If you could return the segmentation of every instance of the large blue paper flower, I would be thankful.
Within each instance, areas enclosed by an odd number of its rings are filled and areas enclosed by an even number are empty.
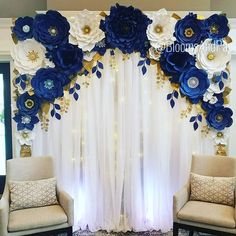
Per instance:
[[[219,107],[223,106],[224,102],[223,95],[222,93],[218,94],[213,95],[217,98],[217,102],[213,104],[212,104],[209,102],[207,102],[203,101],[201,107],[202,105],[202,108],[206,111],[208,111],[217,107]]]
[[[20,95],[17,100],[17,108],[18,108],[20,113],[24,115],[26,115],[33,116],[37,114],[40,108],[41,102],[41,101],[38,97],[34,95],[30,96],[27,91],[25,93]]]
[[[179,81],[179,77],[181,73],[187,70],[191,67],[195,65],[195,58],[187,52],[179,50],[177,52],[176,49],[177,45],[170,46],[163,51],[160,58],[160,65],[162,70],[163,70],[166,75],[171,76],[171,82],[176,83],[180,82]]]
[[[27,17],[20,17],[15,21],[15,25],[12,30],[12,31],[17,37],[17,39],[21,41],[26,39],[34,37],[33,36],[33,21],[34,21],[32,17],[31,17],[25,16]]]
[[[206,91],[210,85],[210,83],[207,74],[204,70],[196,68],[197,67],[193,67],[188,70],[182,73],[180,77],[180,92],[184,95],[188,97],[191,102],[195,104],[199,102],[199,101],[203,96]]]
[[[231,109],[230,108],[226,108],[222,106],[223,107],[216,108],[211,110],[207,113],[206,120],[209,126],[212,127],[217,130],[222,130],[227,127],[229,127],[232,125],[233,121],[232,117],[233,113]]]
[[[135,51],[139,52],[146,57],[146,53],[149,47],[149,43],[146,35],[146,31],[147,27],[152,21],[138,9],[131,6],[127,7],[116,4],[116,6],[112,6],[110,10],[110,15],[106,16],[105,20],[101,20],[100,28],[104,31],[106,35],[106,39],[111,48],[118,48],[124,53],[131,53]]]
[[[40,42],[44,45],[49,48],[52,48],[68,42],[68,39],[70,26],[66,18],[62,16],[59,12],[51,10],[50,10],[45,14],[40,14],[36,15],[33,26],[34,30],[33,34],[35,39]]]
[[[48,101],[52,101],[57,98],[63,96],[63,87],[66,83],[67,79],[65,75],[63,73],[59,73],[57,69],[53,68],[49,68],[45,69],[46,68],[42,68],[37,71],[36,75],[32,78],[31,83],[31,84],[34,89],[35,94],[39,97]]]
[[[193,44],[191,45],[202,43],[200,42],[206,38],[206,33],[204,27],[204,23],[202,20],[198,20],[196,14],[190,13],[190,14],[186,16],[182,19],[177,22],[175,26],[175,31],[174,35],[179,43],[188,44]]]
[[[13,119],[17,124],[17,130],[25,130],[23,129],[33,130],[35,123],[36,125],[39,121],[38,117],[36,116],[22,115],[24,114],[18,113],[13,117]]]
[[[213,14],[213,15],[209,17],[209,18],[205,20],[205,24],[208,35],[208,37],[213,39],[218,40],[223,38],[227,36],[229,32],[228,19],[223,15]]]
[[[68,44],[64,44],[58,47],[53,49],[49,54],[49,58],[53,61],[55,65],[58,69],[63,71],[67,76],[74,74],[78,72],[82,69],[83,65],[83,54],[82,50],[75,45],[74,45],[67,43]]]

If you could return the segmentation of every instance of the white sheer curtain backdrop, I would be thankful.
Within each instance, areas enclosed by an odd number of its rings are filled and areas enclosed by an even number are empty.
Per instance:
[[[90,231],[96,231],[102,229],[109,231],[125,231],[130,230],[141,231],[153,229],[167,231],[172,227],[172,195],[188,178],[191,161],[191,153],[214,154],[213,146],[209,138],[203,138],[200,131],[194,132],[189,119],[180,119],[180,111],[186,108],[185,100],[180,99],[172,110],[165,96],[172,91],[168,82],[163,88],[158,88],[156,82],[156,66],[149,66],[147,75],[143,76],[137,65],[140,58],[135,54],[130,56],[130,59],[123,61],[121,53],[115,54],[118,67],[118,71],[113,70],[110,66],[110,56],[108,51],[103,60],[104,67],[102,79],[91,78],[88,89],[81,84],[80,98],[76,103],[73,98],[68,113],[63,115],[61,121],[51,118],[49,132],[42,131],[39,125],[36,131],[36,136],[33,146],[33,156],[50,155],[54,156],[58,181],[75,199],[75,228],[85,229],[88,224]]]

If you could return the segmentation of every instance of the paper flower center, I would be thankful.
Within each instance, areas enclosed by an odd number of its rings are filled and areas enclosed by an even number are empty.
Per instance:
[[[214,60],[215,58],[215,54],[211,52],[207,54],[207,59],[210,60]]]
[[[221,132],[217,132],[217,137],[219,138],[223,138],[224,136],[225,135]]]
[[[213,34],[218,34],[219,30],[219,26],[214,24],[210,26],[210,33]]]
[[[47,89],[51,90],[54,86],[53,80],[47,79],[49,80],[44,81],[44,87]]]
[[[23,32],[26,33],[30,32],[30,26],[28,25],[24,25],[22,28]]]
[[[24,104],[25,104],[25,107],[29,109],[33,108],[34,104],[34,101],[30,99],[27,99]]]
[[[223,118],[224,117],[220,114],[218,114],[215,116],[215,120],[220,123],[221,121],[222,123]]]
[[[89,34],[91,31],[91,30],[90,26],[86,25],[85,25],[82,30],[83,30],[84,35],[85,34]]]
[[[50,27],[48,30],[48,31],[50,35],[55,37],[56,35],[57,37],[58,31],[56,27]]]
[[[124,24],[122,27],[122,30],[124,34],[128,34],[126,33],[130,32],[131,29],[129,25],[128,24]]]
[[[194,88],[198,87],[199,83],[199,79],[196,77],[190,77],[188,81],[187,80],[188,87],[193,88]]]
[[[29,124],[31,121],[31,117],[29,116],[23,116],[22,119],[22,123],[25,124]]]
[[[39,57],[38,52],[35,52],[33,49],[32,51],[29,51],[27,55],[27,58],[32,62],[38,61],[36,60],[40,58]]]
[[[194,32],[192,28],[186,28],[184,32],[185,36],[189,38],[193,36],[194,34]]]
[[[155,28],[155,32],[159,34],[163,32],[163,27],[162,26],[157,24]]]
[[[28,133],[24,133],[26,132],[22,133],[22,137],[25,139],[29,137]]]

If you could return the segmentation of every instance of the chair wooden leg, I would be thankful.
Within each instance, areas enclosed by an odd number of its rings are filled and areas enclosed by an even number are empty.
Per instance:
[[[189,231],[189,236],[193,236],[194,235],[194,231]]]
[[[179,229],[178,224],[174,223],[173,224],[173,236],[178,236],[178,233]]]

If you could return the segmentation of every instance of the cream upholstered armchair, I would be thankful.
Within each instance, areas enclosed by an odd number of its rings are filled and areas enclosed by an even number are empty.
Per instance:
[[[34,158],[18,158],[7,161],[7,172],[6,183],[3,195],[0,201],[0,236],[7,236],[30,235],[46,235],[44,236],[53,235],[59,233],[67,233],[68,236],[72,236],[73,216],[73,209],[74,205],[73,200],[67,193],[57,188],[56,193],[59,204],[41,207],[30,208],[10,211],[10,196],[8,184],[12,181],[34,181],[52,178],[53,176],[53,162],[51,157],[44,157]]]
[[[190,195],[191,187],[189,181],[181,190],[174,195],[173,202],[173,216],[174,220],[173,225],[173,234],[174,236],[178,235],[178,229],[180,228],[190,230],[189,235],[193,235],[194,231],[209,233],[215,235],[220,235],[224,236],[231,235],[236,235],[236,222],[235,197],[234,190],[232,191],[233,197],[233,202],[234,206],[230,206],[226,205],[200,201],[196,201],[190,200]],[[218,177],[236,177],[236,158],[213,156],[207,156],[193,155],[192,160],[191,172],[200,175]],[[233,186],[236,184],[233,182]]]

